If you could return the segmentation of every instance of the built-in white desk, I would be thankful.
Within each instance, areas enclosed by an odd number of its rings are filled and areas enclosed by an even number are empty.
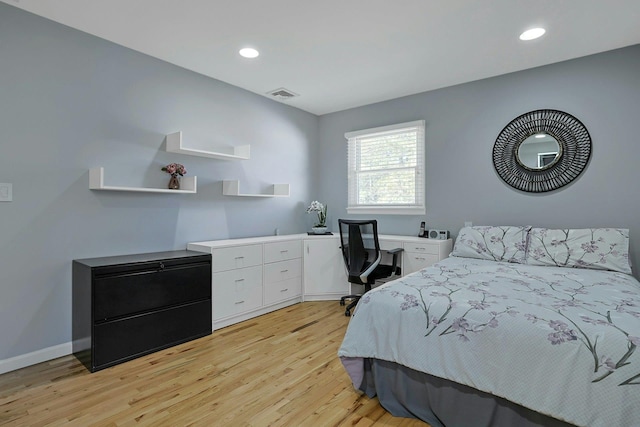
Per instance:
[[[339,234],[315,235],[301,234],[218,240],[188,243],[187,249],[212,254],[212,281],[213,329],[217,329],[306,300],[334,300],[351,293],[350,285],[347,280],[341,252]],[[381,249],[402,248],[401,267],[403,275],[410,274],[447,257],[452,249],[452,240],[439,240],[397,235],[379,235]],[[341,311],[337,305],[337,312]]]

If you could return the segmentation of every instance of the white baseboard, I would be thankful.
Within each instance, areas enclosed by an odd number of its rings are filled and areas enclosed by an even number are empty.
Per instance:
[[[13,357],[8,359],[0,360],[0,374],[9,372],[26,367],[67,355],[72,354],[72,343],[69,342],[39,350],[23,355]]]
[[[340,293],[330,294],[326,293],[320,294],[316,294],[308,293],[304,295],[304,301],[325,301],[340,300],[342,296],[346,295],[345,291]]]

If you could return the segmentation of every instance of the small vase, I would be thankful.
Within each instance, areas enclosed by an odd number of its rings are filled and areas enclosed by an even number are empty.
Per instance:
[[[327,227],[321,227],[317,226],[319,227],[312,227],[312,232],[315,234],[325,234],[327,230]]]
[[[168,188],[171,189],[177,190],[180,189],[180,183],[178,177],[174,175],[172,175],[168,184]]]

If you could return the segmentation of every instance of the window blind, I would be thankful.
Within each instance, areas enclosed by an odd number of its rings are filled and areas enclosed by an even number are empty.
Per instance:
[[[348,141],[348,212],[353,213],[384,213],[407,214],[424,214],[425,187],[424,166],[424,120],[346,133],[345,135]]]

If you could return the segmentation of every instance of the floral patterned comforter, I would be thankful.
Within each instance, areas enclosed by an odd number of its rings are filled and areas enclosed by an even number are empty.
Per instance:
[[[466,258],[450,257],[433,266],[373,289],[362,298],[351,320],[338,354],[357,388],[362,377],[362,358],[375,358],[395,362],[413,369],[470,386],[504,398],[544,414],[581,426],[640,426],[640,283],[630,275],[606,271],[525,265]]]

